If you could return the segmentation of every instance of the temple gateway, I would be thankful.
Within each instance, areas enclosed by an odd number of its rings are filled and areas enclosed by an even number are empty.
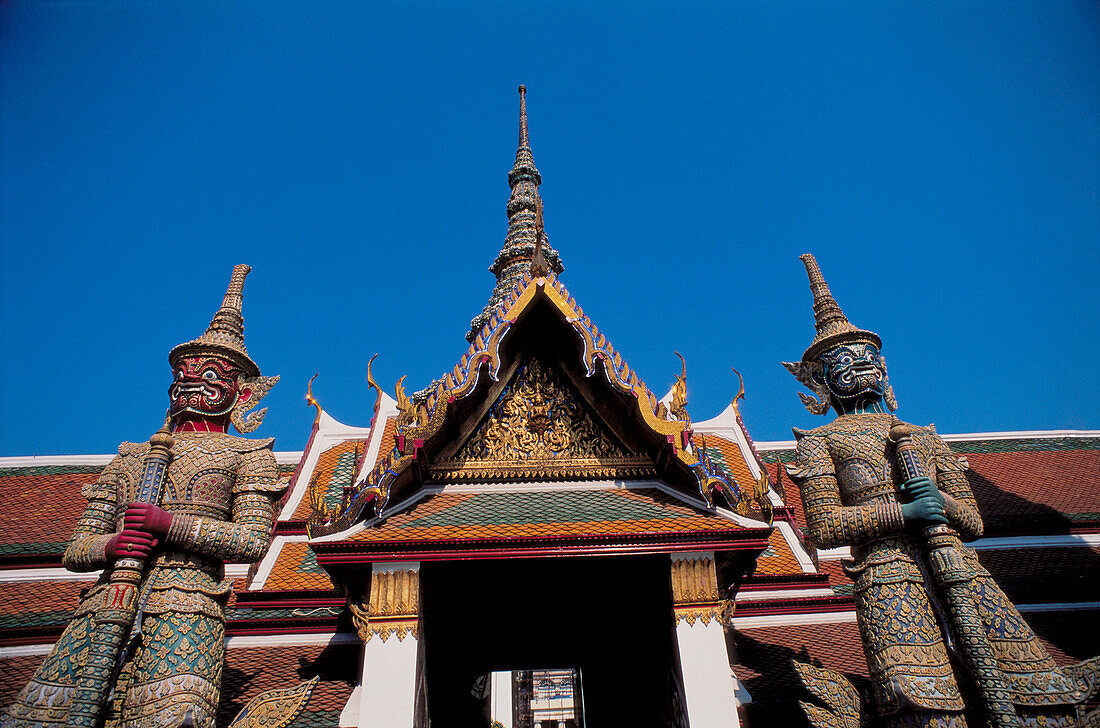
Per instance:
[[[414,392],[403,380],[384,390],[368,375],[376,400],[363,425],[340,424],[318,404],[304,452],[272,452],[270,441],[233,436],[259,428],[263,412],[248,413],[279,378],[264,377],[243,346],[243,288],[248,266],[239,266],[206,334],[174,348],[171,417],[149,443],[123,443],[118,455],[0,458],[0,725],[245,726],[592,728],[615,726],[690,728],[808,726],[1096,726],[1100,599],[1100,431],[944,434],[898,421],[877,335],[848,323],[812,256],[804,256],[817,334],[801,361],[786,365],[816,396],[802,395],[810,411],[840,415],[794,442],[755,443],[739,409],[740,390],[723,412],[704,420],[688,414],[686,362],[665,394],[651,390],[569,292],[559,254],[548,242],[521,85],[518,150],[509,179],[508,232],[491,269],[497,282],[449,371]]]

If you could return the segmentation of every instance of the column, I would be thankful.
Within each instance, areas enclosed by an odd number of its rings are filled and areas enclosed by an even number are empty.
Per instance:
[[[671,554],[671,574],[677,642],[689,728],[739,728],[736,693],[737,683],[730,666],[722,621],[723,610],[726,606],[718,591],[713,552],[691,552]]]
[[[364,605],[350,605],[360,638],[364,640],[364,655],[360,686],[361,693],[358,728],[414,728],[415,723],[418,661],[419,609],[419,561],[373,564],[369,602]]]

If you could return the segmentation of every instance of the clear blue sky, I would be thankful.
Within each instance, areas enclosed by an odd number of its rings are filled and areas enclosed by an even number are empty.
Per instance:
[[[746,377],[745,418],[756,440],[788,439],[791,427],[824,423],[803,410],[782,360],[798,358],[813,336],[810,296],[798,254],[813,251],[850,320],[881,334],[903,418],[952,432],[1100,427],[1100,389],[1096,381],[1100,212],[1100,15],[1096,2],[725,2],[611,3],[15,2],[0,4],[0,327],[0,455],[104,453],[154,431],[167,404],[169,348],[204,331],[236,262],[254,266],[245,290],[246,343],[265,373],[282,375],[260,434],[276,435],[278,450],[303,448],[313,419],[303,400],[307,379],[320,371],[314,392],[333,416],[352,425],[370,422],[366,359],[379,351],[374,377],[388,388],[402,375],[417,389],[452,367],[465,346],[463,335],[493,288],[487,268],[504,240],[507,182],[516,146],[517,84],[527,84],[532,145],[543,179],[547,232],[566,263],[563,281],[653,390],[663,395],[679,368],[674,349],[688,358],[690,409],[698,421],[719,413],[736,390],[735,365]]]

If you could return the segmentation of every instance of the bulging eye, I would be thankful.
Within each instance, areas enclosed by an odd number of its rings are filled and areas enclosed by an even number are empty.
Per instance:
[[[205,380],[210,381],[215,381],[217,378],[217,374],[212,370],[206,370],[202,375]]]
[[[841,364],[847,365],[852,363],[854,361],[853,360],[852,356],[848,355],[844,355],[841,359]]]

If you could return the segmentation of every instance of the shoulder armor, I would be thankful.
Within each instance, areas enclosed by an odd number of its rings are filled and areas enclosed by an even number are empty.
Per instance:
[[[822,437],[828,435],[832,422],[809,430],[804,430],[796,427],[792,427],[792,431],[796,440],[799,441],[806,437]]]
[[[122,442],[119,446],[118,451],[119,455],[124,457],[129,456],[141,457],[148,451],[149,446],[147,442],[140,443]]]
[[[252,452],[264,449],[273,449],[274,437],[259,439],[255,439],[226,435],[231,442],[227,443],[229,447],[238,452],[243,453]]]
[[[190,447],[196,447],[202,451],[231,450],[238,453],[247,453],[272,448],[275,438],[251,439],[228,434],[218,434],[213,436],[207,435],[202,435],[198,437],[185,437],[180,439],[186,441]]]

